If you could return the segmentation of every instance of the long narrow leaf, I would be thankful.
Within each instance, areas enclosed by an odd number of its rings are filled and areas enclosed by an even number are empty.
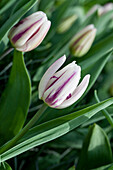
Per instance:
[[[34,147],[42,144],[57,138],[67,133],[89,119],[98,112],[103,109],[104,109],[112,104],[113,104],[113,97],[102,102],[89,107],[79,111],[56,119],[45,123],[36,127],[35,127],[28,132],[22,139],[19,144],[0,155],[1,161],[2,162],[9,159],[26,151]]]
[[[29,76],[25,65],[22,53],[20,52],[15,51],[14,53],[14,57],[13,64],[7,87],[6,87],[5,91],[4,91],[0,101],[0,145],[3,144],[9,140],[13,137],[19,132],[23,125],[25,121],[29,105],[30,101],[31,88]]]

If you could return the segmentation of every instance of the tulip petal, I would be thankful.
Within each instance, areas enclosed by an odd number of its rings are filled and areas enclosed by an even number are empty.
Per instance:
[[[72,39],[70,43],[70,45],[75,46],[77,43],[78,45],[78,43],[84,36],[85,35],[89,32],[94,29],[94,25],[92,24],[90,25],[89,25],[76,34],[75,35]]]
[[[65,55],[63,56],[53,63],[45,73],[42,78],[39,84],[39,91],[38,89],[39,93],[39,99],[41,99],[45,90],[48,83],[50,79],[58,69],[62,66],[66,59],[66,56]]]
[[[43,97],[44,101],[50,105],[51,107],[55,107],[60,105],[67,97],[70,93],[72,94],[76,88],[79,82],[80,78],[81,69],[80,66],[78,66],[74,64],[74,66],[70,68],[65,72],[64,73],[60,78],[59,77],[57,81],[54,81],[56,82],[49,86],[48,86],[47,90],[45,90]]]
[[[71,69],[72,71],[73,67],[75,68],[76,66],[76,71],[78,67],[77,64],[76,65],[74,60],[73,62],[69,64],[60,70],[55,73],[53,77],[51,77],[51,78],[47,86],[49,86],[47,88],[54,84],[55,82],[59,80],[59,78],[61,78],[65,73],[66,71],[67,73],[68,69]]]
[[[36,12],[22,20],[20,20],[17,24],[13,26],[11,30],[10,30],[8,35],[10,38],[11,39],[17,35],[24,31],[30,27],[34,26],[34,24],[35,26],[38,20],[39,22],[42,18],[42,20],[47,20],[46,14],[44,12],[40,11],[38,12]]]
[[[75,46],[73,49],[77,52],[76,53],[77,56],[81,56],[87,53],[91,46],[94,40],[96,33],[96,29],[95,28],[90,32],[86,34],[88,35],[84,37],[84,39],[80,42],[81,43],[77,45],[79,46]]]
[[[40,44],[43,40],[48,32],[49,29],[51,25],[51,22],[47,20],[48,21],[46,21],[40,26],[39,30],[37,30],[35,34],[27,41],[27,51],[30,51],[40,45]]]
[[[20,34],[16,34],[12,39],[12,43],[16,44],[14,45],[16,46],[20,46],[20,47],[25,44],[36,31],[40,29],[38,28],[42,27],[40,26],[44,24],[42,23],[45,23],[47,20],[46,16],[45,18],[41,18],[35,22],[27,28],[24,30],[20,32],[18,33]]]
[[[27,40],[25,44],[19,47],[20,46],[16,46],[16,49],[19,51],[27,52],[30,51],[40,45],[40,44],[43,40],[47,33],[50,27],[51,23],[50,21],[46,21],[41,25],[40,25],[39,29],[34,32],[34,34]]]
[[[86,75],[83,79],[82,81],[76,89],[70,98],[64,101],[60,106],[56,107],[56,108],[60,109],[65,108],[73,104],[74,103],[82,96],[86,89],[89,83],[90,75]]]

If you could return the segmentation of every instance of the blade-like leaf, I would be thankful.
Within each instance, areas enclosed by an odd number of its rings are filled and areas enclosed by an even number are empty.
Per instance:
[[[0,145],[7,141],[17,134],[19,132],[23,125],[26,117],[30,101],[30,98],[31,88],[29,76],[25,65],[22,53],[15,50],[14,55],[13,65],[12,68],[8,84],[1,98],[0,103]]]
[[[12,168],[8,165],[9,164],[5,162],[0,165],[0,170],[12,170]]]
[[[56,119],[45,123],[37,126],[31,129],[21,140],[19,144],[0,155],[1,159],[1,162],[11,158],[30,149],[34,147],[42,144],[57,138],[63,135],[80,125],[84,122],[91,118],[94,115],[101,110],[113,104],[113,98],[111,98],[102,102],[89,107],[79,111],[73,113]]]
[[[108,165],[107,165],[99,167],[100,168],[91,169],[94,170],[113,170],[113,163]]]
[[[8,7],[9,9],[15,1],[16,3],[16,0],[12,0],[12,1],[7,2],[5,6],[0,10],[0,15],[6,11],[7,9],[8,11]]]
[[[80,157],[78,161],[77,170],[88,170],[93,168],[97,168],[101,166],[106,165],[110,163],[112,163],[112,153],[108,137],[107,136],[103,130],[102,128],[95,124],[91,127],[90,127],[89,131],[84,141]]]

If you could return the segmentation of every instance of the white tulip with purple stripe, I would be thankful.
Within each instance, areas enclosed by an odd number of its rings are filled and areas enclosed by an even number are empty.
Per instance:
[[[40,11],[38,12],[36,12],[26,18],[22,20],[14,26],[12,28],[9,32],[8,36],[12,44],[18,51],[22,51],[25,52],[30,51],[40,45],[40,44],[43,40],[47,33],[50,27],[51,23],[47,18],[46,14],[44,12]]]
[[[96,29],[92,23],[91,25],[89,25],[76,34],[72,39],[70,43],[70,50],[73,56],[80,57],[86,54],[89,50],[94,40],[96,33]]]
[[[46,71],[41,80],[39,84],[39,99],[41,99],[51,107],[60,109],[65,108],[73,104],[74,103],[82,96],[86,89],[89,83],[90,76],[89,74],[84,77],[82,81],[78,86],[78,84],[80,80],[81,74],[81,67],[74,63],[76,62],[74,61],[66,66],[62,69],[58,71],[58,69],[62,66],[66,59],[66,56],[64,55],[51,65],[47,71]]]
[[[105,5],[100,7],[98,10],[98,15],[101,16],[105,14],[110,11],[113,11],[113,3],[109,3],[105,4]]]

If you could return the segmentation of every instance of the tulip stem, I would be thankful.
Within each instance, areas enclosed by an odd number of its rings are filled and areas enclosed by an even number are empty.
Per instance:
[[[21,139],[28,131],[37,121],[47,108],[48,106],[44,103],[42,106],[36,113],[33,117],[25,126],[14,138],[5,144],[0,148],[0,154],[1,154],[9,149],[15,145],[17,141]]]
[[[104,116],[105,116],[112,128],[113,128],[113,120],[111,116],[106,109],[103,109],[102,112]],[[99,103],[100,103],[100,101],[97,94],[97,93],[96,89],[94,93],[96,101]]]
[[[10,48],[4,52],[0,57],[0,61],[1,60],[7,55],[14,50],[14,48]]]

